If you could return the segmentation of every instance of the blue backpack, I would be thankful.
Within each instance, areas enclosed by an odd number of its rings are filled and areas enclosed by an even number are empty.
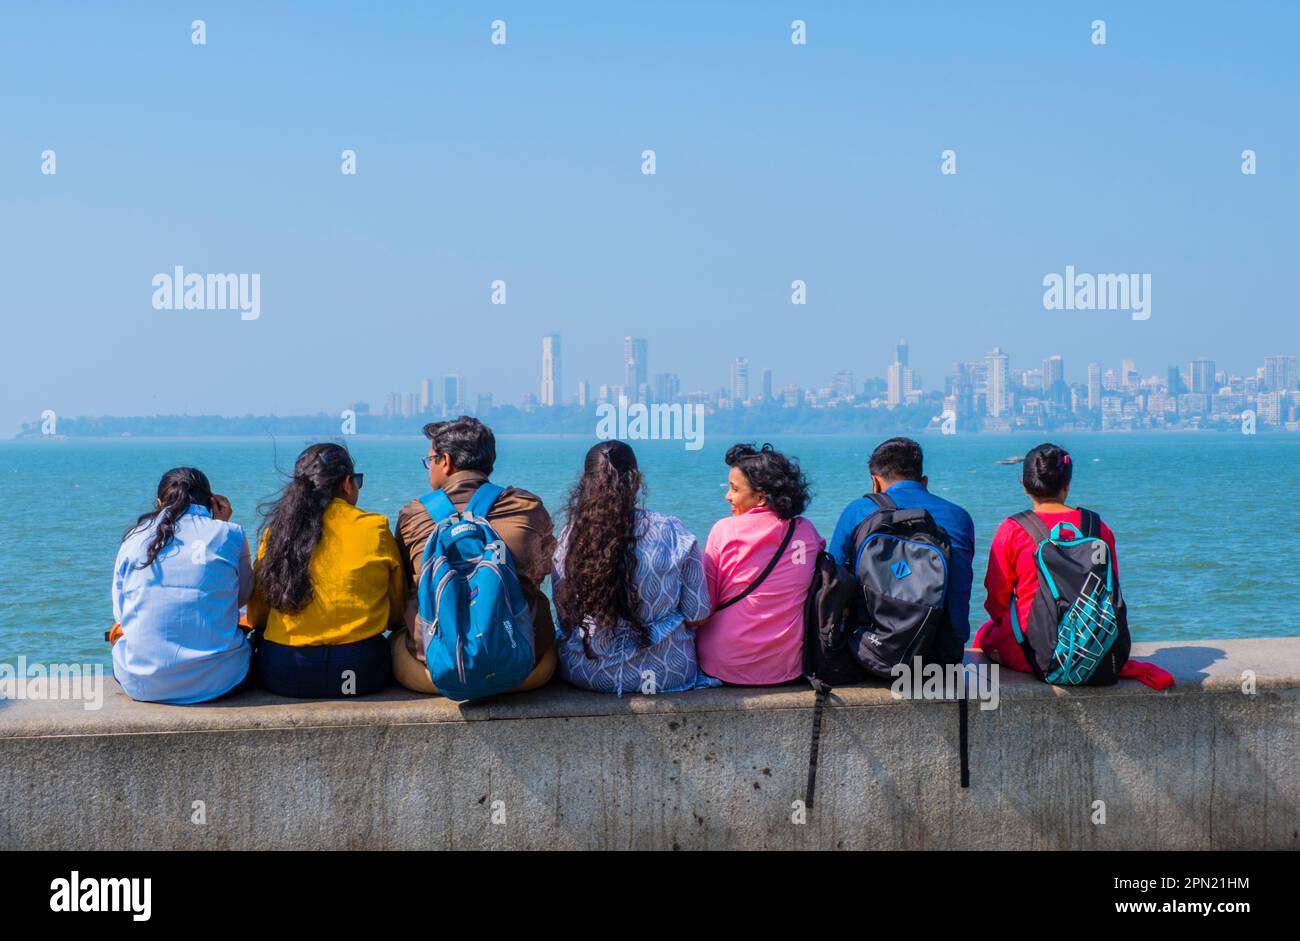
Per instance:
[[[458,512],[442,489],[419,498],[436,525],[426,544],[419,572],[417,629],[424,649],[430,679],[444,696],[457,702],[478,699],[510,691],[520,685],[534,669],[534,634],[531,614],[521,592],[512,555],[486,518],[503,488],[486,482],[478,488],[464,511]]]

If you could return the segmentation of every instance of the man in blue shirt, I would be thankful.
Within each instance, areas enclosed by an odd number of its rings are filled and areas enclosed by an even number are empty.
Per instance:
[[[963,508],[927,491],[928,478],[923,474],[923,455],[919,442],[897,436],[880,444],[871,455],[868,467],[874,493],[886,493],[900,509],[922,508],[928,511],[935,522],[947,532],[951,546],[949,594],[949,611],[955,639],[964,647],[970,635],[969,614],[973,575],[974,532],[972,518]],[[828,549],[837,561],[852,570],[854,563],[853,535],[860,523],[879,509],[873,501],[864,497],[852,501],[841,514]]]

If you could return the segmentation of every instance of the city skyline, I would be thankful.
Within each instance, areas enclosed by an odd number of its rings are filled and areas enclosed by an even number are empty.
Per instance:
[[[748,357],[733,357],[726,381],[711,388],[683,391],[677,372],[653,372],[653,382],[647,382],[650,364],[647,340],[625,334],[621,364],[624,384],[598,383],[592,396],[590,379],[576,380],[569,395],[559,388],[561,335],[555,332],[541,337],[542,359],[539,394],[525,393],[518,404],[525,412],[537,407],[576,406],[616,401],[702,404],[710,409],[769,406],[779,402],[781,406],[898,408],[936,400],[959,420],[975,419],[992,430],[1004,430],[1037,416],[1060,422],[1088,418],[1103,430],[1168,424],[1218,419],[1255,407],[1263,424],[1287,425],[1300,419],[1300,372],[1295,354],[1267,354],[1250,375],[1220,368],[1212,357],[1192,357],[1183,364],[1167,364],[1143,374],[1134,359],[1120,358],[1118,370],[1102,362],[1087,362],[1084,381],[1071,381],[1065,355],[1055,352],[1030,360],[1038,365],[1018,368],[1009,352],[996,345],[979,358],[954,362],[940,389],[925,389],[910,367],[911,346],[906,338],[898,339],[884,377],[870,375],[858,386],[853,369],[835,371],[827,383],[804,387],[792,382],[778,386],[772,366],[762,367],[761,393],[753,395]],[[404,404],[415,400],[411,393],[389,393],[384,415],[417,415]],[[479,408],[503,404],[493,389],[479,393]],[[444,396],[439,415],[450,415],[458,407]],[[433,384],[427,377],[419,383],[422,390]]]

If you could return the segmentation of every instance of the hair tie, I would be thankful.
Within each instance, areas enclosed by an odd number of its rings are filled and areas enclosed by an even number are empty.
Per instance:
[[[1071,462],[1070,455],[1067,453],[1063,455],[1061,461],[1061,465],[1064,466],[1069,465]]]

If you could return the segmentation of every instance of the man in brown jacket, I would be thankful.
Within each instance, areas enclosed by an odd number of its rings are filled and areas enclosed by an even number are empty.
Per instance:
[[[556,669],[555,630],[549,603],[540,586],[550,572],[555,545],[551,519],[540,498],[528,491],[507,486],[488,514],[489,523],[501,537],[513,557],[522,593],[533,617],[535,668],[515,691],[531,690],[548,682]],[[495,463],[496,451],[494,433],[476,418],[462,416],[456,420],[430,423],[423,427],[430,446],[425,461],[432,490],[442,489],[458,511],[464,509],[481,483],[487,482]],[[400,510],[394,530],[408,579],[405,629],[392,633],[393,674],[404,686],[417,692],[438,693],[430,678],[415,626],[418,609],[417,584],[424,548],[436,525],[418,498],[411,501]]]

